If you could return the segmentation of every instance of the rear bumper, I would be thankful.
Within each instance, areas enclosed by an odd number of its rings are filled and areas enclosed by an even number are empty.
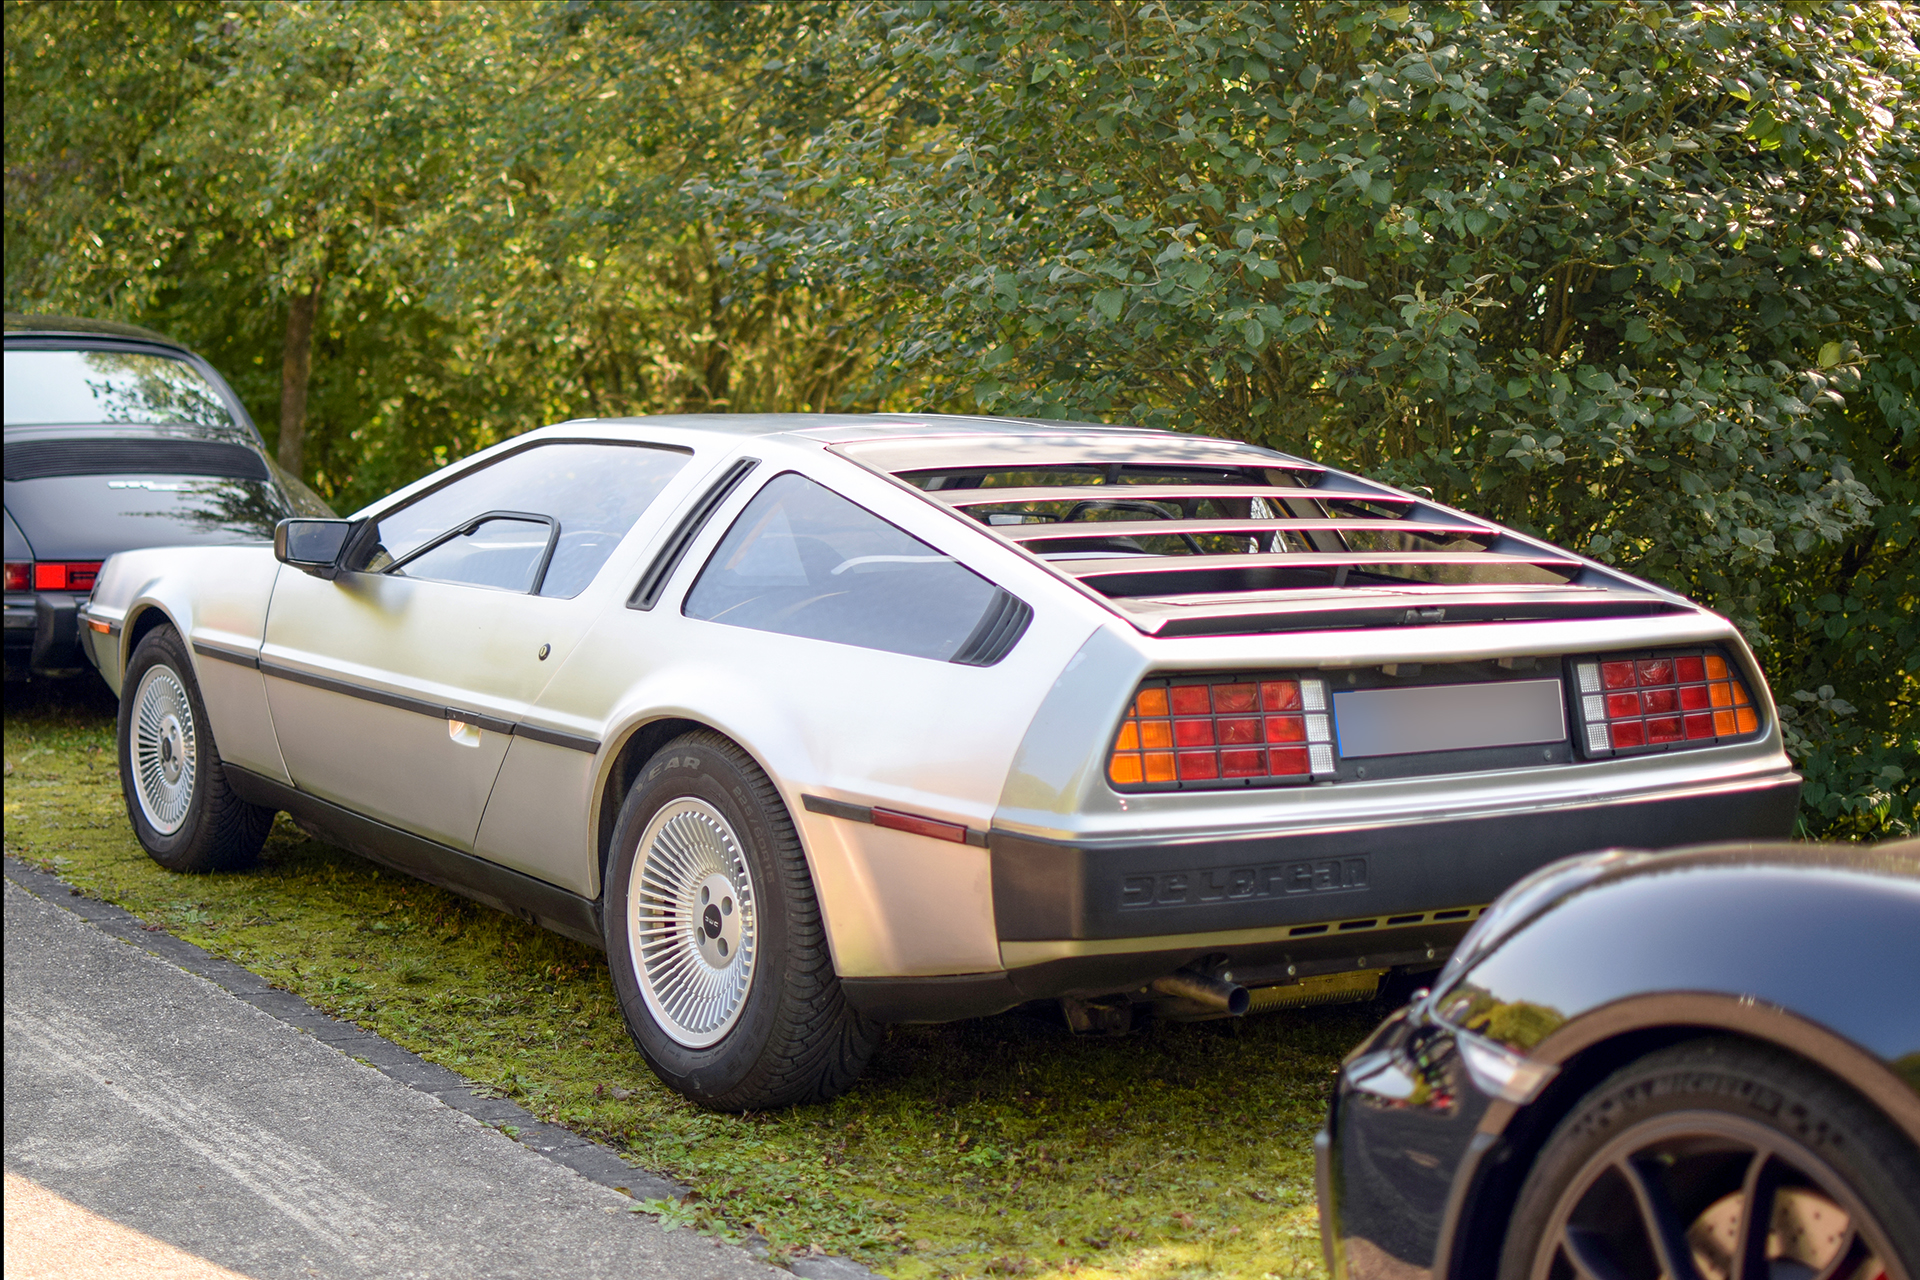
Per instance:
[[[1202,959],[1223,963],[1243,984],[1278,984],[1357,969],[1421,971],[1441,964],[1483,907],[1525,874],[1560,857],[1607,847],[1662,848],[1707,841],[1775,838],[1791,834],[1800,786],[1799,776],[1785,773],[1682,794],[1445,821],[1192,842],[1080,845],[991,832],[992,886],[1004,971],[931,977],[842,978],[846,998],[869,1016],[892,1022],[943,1021],[989,1015],[1032,1000],[1126,992]]]
[[[5,603],[4,622],[5,673],[10,680],[35,675],[72,675],[92,667],[79,642],[79,610],[88,597],[82,593],[45,591],[7,595]]]
[[[1450,820],[1188,842],[1080,845],[996,832],[989,836],[996,926],[1001,943],[1046,940],[1109,940],[1272,928],[1488,903],[1531,870],[1561,857],[1605,847],[1661,848],[1721,840],[1780,838],[1791,834],[1801,781],[1790,773],[1720,788],[1642,799]]]

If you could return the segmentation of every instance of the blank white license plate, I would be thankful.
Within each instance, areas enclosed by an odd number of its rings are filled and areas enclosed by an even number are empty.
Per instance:
[[[1337,740],[1341,757],[1353,758],[1559,742],[1567,738],[1562,682],[1556,678],[1510,682],[1342,691],[1333,694]]]

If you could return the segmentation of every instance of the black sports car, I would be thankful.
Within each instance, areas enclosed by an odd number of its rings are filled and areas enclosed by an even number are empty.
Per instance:
[[[89,665],[76,639],[77,607],[86,599],[102,561],[117,551],[153,546],[270,541],[277,521],[293,515],[332,515],[323,500],[273,462],[240,400],[208,362],[155,332],[112,322],[7,313],[4,333],[5,677],[76,675]]]
[[[1514,886],[1475,924],[1432,988],[1388,1020],[1345,1061],[1325,1128],[1316,1140],[1322,1230],[1331,1275],[1349,1280],[1492,1277],[1502,1280],[1782,1280],[1920,1280],[1920,840],[1872,848],[1776,844],[1710,846],[1664,853],[1604,852],[1558,861]]]

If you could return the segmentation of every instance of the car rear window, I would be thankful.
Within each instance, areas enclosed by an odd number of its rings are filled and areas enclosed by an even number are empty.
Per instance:
[[[856,504],[795,472],[773,478],[742,511],[702,570],[683,607],[685,616],[737,626],[939,660],[964,660],[969,640],[1005,606],[1006,593],[951,558]]]
[[[9,426],[72,424],[197,424],[230,427],[235,423],[219,392],[196,368],[182,360],[149,354],[99,350],[28,350],[4,352],[4,425]]]

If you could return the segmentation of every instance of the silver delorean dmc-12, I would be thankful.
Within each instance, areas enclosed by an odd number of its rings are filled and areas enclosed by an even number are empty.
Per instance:
[[[1669,591],[1416,495],[1245,443],[1139,429],[960,417],[768,415],[569,422],[521,436],[437,472],[344,521],[285,520],[274,545],[127,551],[105,564],[84,616],[91,655],[120,696],[120,767],[133,828],[156,861],[182,871],[220,870],[255,858],[276,810],[345,847],[605,949],[632,1038],[663,1081],[711,1107],[762,1108],[830,1096],[853,1083],[885,1022],[952,1020],[1058,999],[1076,1029],[1123,1029],[1138,1011],[1197,1018],[1372,995],[1385,977],[1438,967],[1484,905],[1541,863],[1581,850],[1787,835],[1799,790],[1756,659],[1729,622]]]

